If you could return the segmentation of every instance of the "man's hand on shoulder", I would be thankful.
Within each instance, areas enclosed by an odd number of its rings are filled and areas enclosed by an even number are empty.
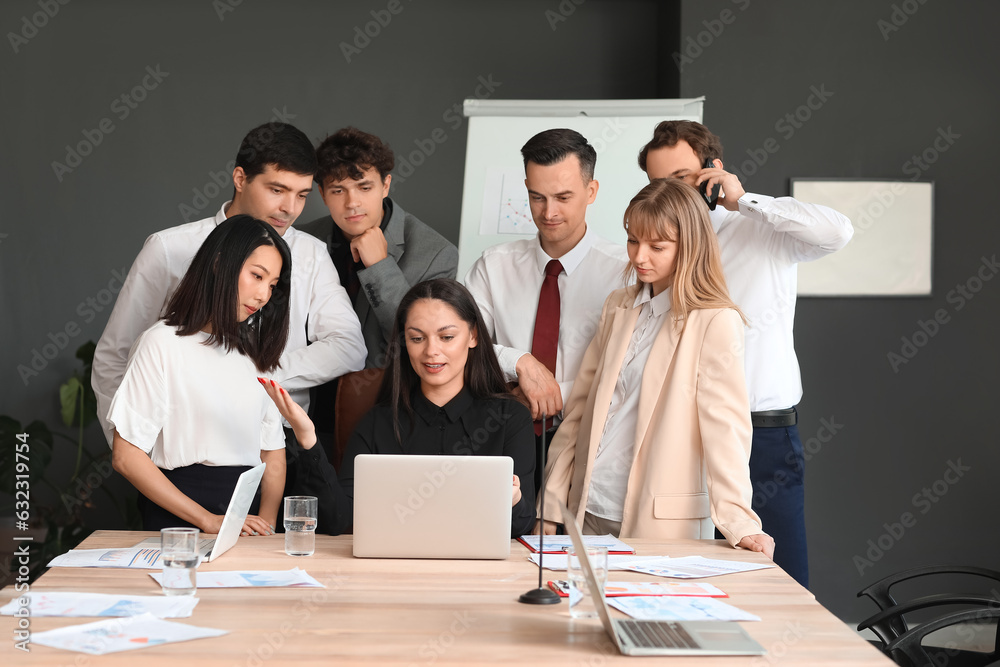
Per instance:
[[[715,185],[720,184],[725,197],[720,197],[718,202],[730,211],[739,212],[738,200],[745,194],[745,190],[737,176],[720,168],[715,167],[702,169],[699,173],[697,180],[699,190],[707,180],[709,192]]]
[[[361,261],[367,268],[387,257],[387,242],[381,229],[377,226],[368,229],[352,240],[350,246],[354,261]]]
[[[532,419],[536,421],[541,419],[543,412],[549,418],[559,413],[563,408],[561,389],[550,370],[530,354],[523,354],[516,363],[516,371],[520,390],[527,402],[532,414]]]

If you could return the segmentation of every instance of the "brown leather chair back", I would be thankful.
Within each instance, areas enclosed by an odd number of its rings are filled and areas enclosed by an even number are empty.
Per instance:
[[[335,416],[335,450],[331,462],[339,472],[340,467],[347,444],[360,418],[370,410],[375,404],[384,373],[383,369],[371,368],[346,374],[339,379],[334,408]]]

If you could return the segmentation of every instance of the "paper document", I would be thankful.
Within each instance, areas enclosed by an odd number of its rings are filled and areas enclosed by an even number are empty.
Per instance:
[[[691,582],[608,582],[605,587],[605,597],[640,596],[685,596],[708,597],[728,597],[728,595],[720,589],[710,584]],[[564,580],[548,581],[550,588],[561,597],[569,597],[569,582]]]
[[[659,561],[665,557],[639,557],[632,555],[625,555],[616,554],[608,556],[608,570],[628,570],[630,564],[650,560]],[[544,553],[543,565],[544,569],[556,571],[567,569],[567,555],[558,553],[554,554]],[[537,566],[540,558],[543,554],[533,553],[527,557]]]
[[[684,621],[760,621],[759,617],[733,606],[713,598],[693,597],[619,597],[608,600],[608,604],[636,619],[649,620]]]
[[[197,572],[197,588],[281,587],[325,587],[303,570],[296,568],[285,571],[233,571]],[[157,583],[161,583],[162,573],[156,572],[148,573]]]
[[[163,568],[160,559],[160,539],[153,536],[128,548],[96,549],[75,549],[56,557],[48,563],[48,567],[92,567],[113,568],[158,569]],[[203,553],[208,550],[215,541],[215,537],[199,539],[198,550]]]
[[[199,600],[192,596],[140,596],[74,592],[32,592],[24,595],[29,601],[28,607],[31,617],[57,616],[70,617],[126,617],[149,613],[159,618],[177,618],[190,617]],[[19,603],[20,598],[16,598],[0,608],[0,614],[13,615],[16,610],[23,608]]]
[[[634,548],[609,534],[604,536],[592,535],[584,535],[583,540],[585,545],[595,547],[607,547],[609,554],[635,554]],[[545,553],[562,553],[573,546],[571,536],[561,535],[547,536],[544,539],[544,545]],[[517,539],[532,552],[538,552],[540,537],[536,535],[523,535]]]
[[[627,569],[633,571],[657,576],[688,579],[715,576],[727,574],[771,568],[775,565],[748,563],[737,561],[710,559],[699,556],[691,556],[678,558],[664,558],[657,561],[634,562]]]
[[[161,620],[149,613],[134,617],[113,619],[33,633],[31,641],[36,644],[96,655],[100,655],[195,639],[225,635],[228,631],[209,628],[201,628],[185,624]]]
[[[56,557],[48,563],[48,567],[90,567],[113,568],[157,569],[162,567],[159,548],[126,548],[124,549],[75,549]]]

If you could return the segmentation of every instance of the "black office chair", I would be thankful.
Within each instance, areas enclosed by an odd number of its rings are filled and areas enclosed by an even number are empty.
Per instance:
[[[981,624],[997,624],[1000,614],[1000,585],[1000,571],[975,567],[953,566],[934,566],[913,569],[891,575],[860,591],[857,597],[868,596],[881,610],[858,625],[858,630],[869,629],[877,635],[880,641],[872,642],[896,663],[904,667],[946,666],[953,667],[983,667],[1000,662],[1000,632],[998,632],[992,651],[987,653],[965,649],[924,646],[922,642],[927,635],[943,628],[955,625],[975,623],[971,628],[981,628]],[[889,590],[900,582],[937,574],[956,574],[983,577],[995,583],[989,584],[991,595],[936,593],[898,603]],[[955,605],[962,607],[960,611],[951,610],[931,620],[914,625],[903,617],[912,612],[946,606]]]

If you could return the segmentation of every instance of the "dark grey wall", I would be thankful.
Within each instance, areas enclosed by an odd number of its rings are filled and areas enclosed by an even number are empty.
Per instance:
[[[25,423],[38,418],[57,424],[57,388],[78,365],[72,354],[83,341],[99,339],[123,276],[149,233],[215,213],[230,191],[216,187],[213,173],[223,182],[245,131],[280,114],[317,140],[349,123],[383,136],[406,160],[423,159],[413,172],[397,170],[392,194],[410,211],[457,242],[467,135],[460,102],[476,95],[501,99],[643,98],[676,95],[676,89],[662,92],[657,57],[660,2],[644,1],[515,0],[502,2],[447,0],[367,0],[362,2],[194,0],[155,3],[107,0],[51,5],[59,10],[47,17],[37,0],[17,0],[0,5],[0,76],[5,103],[0,109],[3,217],[0,221],[0,302],[4,382],[0,383],[0,411]],[[300,220],[310,220],[326,210],[314,194]],[[145,82],[149,90],[136,90],[137,104],[119,99]],[[79,164],[66,150],[84,141]],[[91,430],[91,449],[103,448],[99,433]],[[341,42],[363,47],[345,56]],[[65,163],[72,171],[54,170],[52,162]],[[444,143],[427,142],[443,132]],[[23,381],[18,366],[30,369]],[[376,36],[358,38],[358,29]]]
[[[845,619],[864,619],[873,609],[854,595],[860,588],[892,572],[921,564],[967,563],[995,567],[1000,543],[995,518],[997,471],[1000,467],[996,430],[998,349],[995,342],[1000,290],[999,266],[1000,230],[987,204],[994,191],[998,142],[996,69],[1000,50],[993,28],[1000,16],[997,3],[851,0],[832,3],[685,0],[682,4],[682,48],[699,38],[707,47],[682,69],[681,96],[707,95],[705,122],[724,139],[727,166],[741,169],[747,190],[775,195],[787,195],[791,177],[833,177],[935,181],[933,296],[924,299],[800,299],[795,334],[806,394],[800,406],[802,437],[812,451],[807,467],[807,515],[813,590],[822,603]],[[792,134],[775,124],[806,103],[814,88],[833,94]],[[758,169],[742,169],[749,156],[773,136],[781,147]],[[924,346],[905,349],[912,358],[892,369],[887,354],[903,354],[903,337]],[[934,336],[923,336],[920,323],[932,320],[939,308],[946,311]],[[925,153],[932,162],[925,171],[910,160]],[[979,291],[967,298],[955,289],[960,285]],[[969,469],[945,476],[951,462]],[[951,143],[937,140],[941,131],[956,135]],[[730,24],[713,23],[728,8]],[[909,527],[900,523],[905,512],[912,516]],[[832,438],[823,421],[836,423]]]
[[[382,135],[404,159],[421,161],[405,179],[398,163],[392,193],[410,210],[457,242],[466,132],[460,105],[464,98],[603,98],[656,96],[656,2],[589,3],[562,17],[558,2],[412,2],[406,0],[397,15],[388,14],[386,1],[339,3],[320,2],[242,3],[220,17],[211,2],[157,3],[105,2],[63,6],[25,43],[0,47],[3,88],[4,222],[0,223],[0,253],[6,382],[0,384],[0,412],[30,418],[51,413],[54,387],[75,366],[71,353],[80,342],[99,337],[109,313],[111,296],[147,235],[158,230],[215,213],[232,188],[215,186],[213,172],[223,181],[244,132],[278,114],[317,139],[349,123]],[[62,338],[68,324],[73,333],[67,351],[23,382],[15,366],[31,367],[33,351]],[[17,33],[39,8],[35,2],[3,3],[0,29]],[[355,42],[357,29],[373,32],[380,32],[348,62],[339,44]],[[145,81],[152,90],[139,90],[134,110],[118,98]],[[323,204],[314,194],[300,220],[320,216]],[[85,154],[77,165],[66,149],[82,142]],[[372,12],[392,18],[384,27],[374,25]],[[159,82],[146,69],[162,71]],[[633,39],[636,25],[644,39]]]

